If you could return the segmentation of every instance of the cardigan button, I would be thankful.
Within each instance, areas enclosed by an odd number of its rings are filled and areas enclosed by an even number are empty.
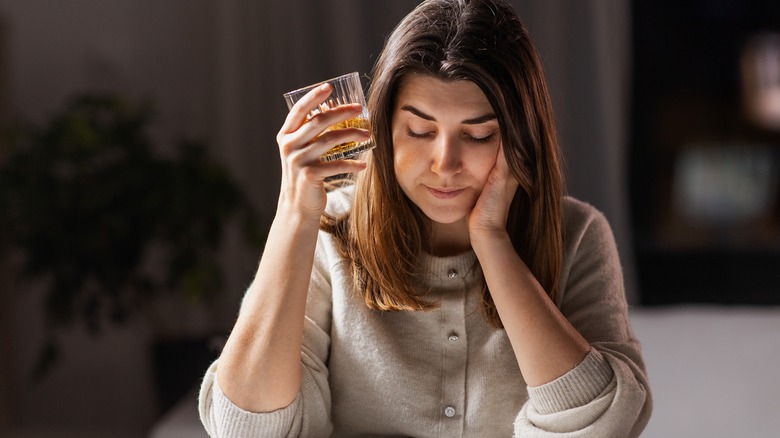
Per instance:
[[[454,417],[456,412],[454,407],[450,406],[447,406],[444,410],[444,415],[449,418],[450,418]]]
[[[453,269],[448,272],[448,277],[451,279],[453,279],[457,277],[458,276],[458,272],[455,270]]]
[[[450,336],[449,334],[448,340],[454,342],[459,340],[459,336],[455,334],[451,334]]]

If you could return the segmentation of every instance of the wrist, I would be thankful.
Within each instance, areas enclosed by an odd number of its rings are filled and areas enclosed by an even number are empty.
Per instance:
[[[281,197],[278,203],[275,218],[288,222],[290,224],[302,225],[311,224],[315,224],[319,226],[320,219],[324,211],[324,208],[308,208],[288,201]]]
[[[301,211],[296,209],[278,209],[276,215],[276,220],[278,221],[294,227],[312,227],[319,228],[321,214],[316,212]]]
[[[470,230],[469,234],[471,245],[477,255],[484,250],[493,250],[502,245],[508,245],[512,247],[511,239],[507,231],[502,229],[478,229],[474,230]]]

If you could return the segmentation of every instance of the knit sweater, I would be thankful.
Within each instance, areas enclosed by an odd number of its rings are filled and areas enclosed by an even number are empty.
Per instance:
[[[525,384],[505,330],[492,329],[480,310],[483,275],[473,251],[451,257],[423,256],[421,261],[425,274],[422,281],[440,307],[428,312],[385,312],[369,309],[354,290],[348,261],[340,256],[333,235],[319,232],[308,297],[301,357],[302,387],[291,405],[273,412],[254,413],[243,410],[230,401],[217,385],[218,360],[207,371],[200,390],[199,413],[206,429],[212,437],[318,437],[337,436],[496,437],[638,437],[651,414],[651,397],[640,349],[629,324],[621,270],[613,236],[605,217],[591,206],[568,197],[564,201],[565,260],[561,275],[558,308],[593,347],[583,361],[558,379],[534,388]],[[336,214],[350,208],[350,190],[342,190],[329,194],[328,211]]]

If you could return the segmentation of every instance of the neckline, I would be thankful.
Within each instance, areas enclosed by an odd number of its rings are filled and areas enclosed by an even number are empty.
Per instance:
[[[422,273],[422,280],[423,284],[426,288],[437,289],[457,289],[470,288],[478,282],[482,280],[482,272],[479,266],[477,257],[473,250],[465,251],[467,252],[452,256],[436,256],[426,253],[422,253],[419,261]]]

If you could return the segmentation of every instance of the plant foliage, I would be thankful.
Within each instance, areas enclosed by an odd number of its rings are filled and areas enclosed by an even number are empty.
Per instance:
[[[49,335],[48,345],[42,350],[38,373],[44,372],[57,356],[55,329],[81,323],[93,332],[99,332],[103,325],[123,322],[143,308],[146,303],[164,293],[178,293],[197,299],[207,299],[219,290],[222,279],[218,251],[225,225],[236,215],[243,219],[249,243],[262,245],[261,233],[253,210],[245,195],[224,167],[208,158],[204,144],[188,140],[179,141],[177,157],[164,158],[155,153],[147,131],[155,113],[149,102],[132,102],[115,95],[90,95],[80,95],[41,127],[29,124],[15,126],[5,138],[0,166],[0,251],[16,250],[22,254],[24,274],[46,280],[45,316]],[[164,263],[151,270],[143,264],[152,247],[162,249]]]

